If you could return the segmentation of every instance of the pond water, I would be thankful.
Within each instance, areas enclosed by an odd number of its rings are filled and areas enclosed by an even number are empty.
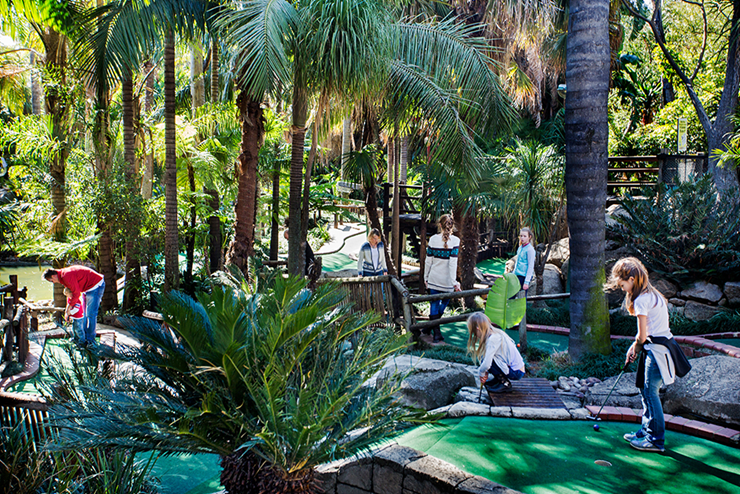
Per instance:
[[[28,294],[27,298],[29,301],[48,300],[53,298],[53,285],[42,278],[43,271],[52,266],[46,265],[39,266],[0,266],[0,286],[9,283],[9,275],[18,275],[18,285],[21,290],[24,286],[28,288]]]

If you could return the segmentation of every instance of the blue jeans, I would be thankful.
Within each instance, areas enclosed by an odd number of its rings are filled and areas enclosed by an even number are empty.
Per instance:
[[[441,317],[449,303],[451,299],[447,299],[443,300],[436,300],[430,302],[430,317],[438,315]],[[447,293],[449,292],[444,292],[432,289],[430,289],[430,294],[435,295],[433,294]]]
[[[76,343],[82,343],[85,339],[85,331],[84,327],[85,321],[84,315],[82,318],[72,318],[71,320],[72,322],[73,336]]]
[[[644,388],[640,389],[641,398],[643,407],[642,424],[642,429],[646,434],[652,443],[657,446],[663,446],[664,442],[665,429],[664,416],[662,406],[659,395],[659,391],[663,381],[654,353],[648,351],[645,362],[645,379]]]
[[[509,367],[509,371],[506,377],[510,380],[520,380],[525,374],[525,372],[520,370],[515,370]],[[490,376],[489,381],[493,376],[500,375],[504,375],[503,371],[499,367],[494,361],[488,372]]]
[[[100,286],[85,292],[86,298],[86,308],[84,320],[84,341],[88,343],[94,343],[96,335],[96,326],[98,311],[105,287],[105,282],[103,281]]]

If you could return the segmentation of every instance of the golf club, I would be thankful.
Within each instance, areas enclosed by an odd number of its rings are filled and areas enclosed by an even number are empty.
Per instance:
[[[482,384],[481,383],[480,388],[478,400],[478,403],[481,403],[482,396],[482,392],[484,385]]]
[[[623,367],[615,382],[599,410],[596,415],[592,417],[588,417],[588,419],[597,421],[601,420],[599,416],[604,407],[608,401],[612,393],[616,387],[629,364],[629,362],[626,362]]]

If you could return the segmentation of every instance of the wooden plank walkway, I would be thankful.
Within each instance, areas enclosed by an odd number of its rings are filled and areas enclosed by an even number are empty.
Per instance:
[[[564,404],[553,388],[548,380],[543,378],[524,378],[517,381],[512,381],[512,391],[505,393],[488,393],[494,406],[527,407],[534,408],[567,408]]]

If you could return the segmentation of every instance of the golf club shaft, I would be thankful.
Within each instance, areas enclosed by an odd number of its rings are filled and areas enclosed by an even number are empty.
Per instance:
[[[601,408],[600,408],[595,417],[597,419],[607,402],[617,385],[620,380],[626,369],[628,364],[626,362],[622,369],[610,391],[607,396],[607,397],[602,404]]]

